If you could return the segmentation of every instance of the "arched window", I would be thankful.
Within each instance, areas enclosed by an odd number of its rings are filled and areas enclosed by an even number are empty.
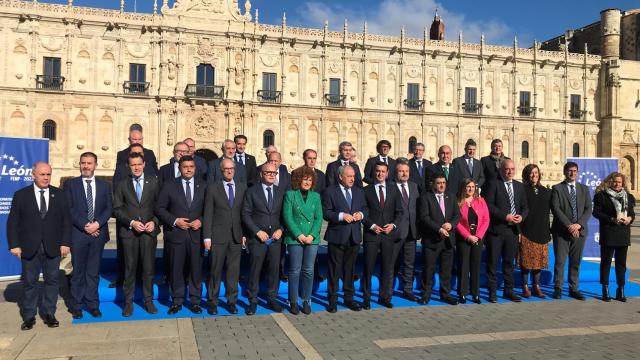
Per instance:
[[[417,141],[416,137],[412,136],[411,136],[408,141],[408,153],[414,153],[417,142]]]
[[[42,127],[42,137],[51,140],[55,141],[56,139],[56,132],[57,126],[55,122],[55,121],[48,119],[43,122]]]
[[[573,157],[580,157],[580,144],[578,143],[574,143],[572,147],[572,151]]]
[[[521,145],[521,157],[524,158],[529,158],[529,145],[528,141],[523,141]]]
[[[273,131],[271,130],[265,130],[263,133],[263,148],[265,148],[269,146],[274,145],[275,140],[275,136]]]

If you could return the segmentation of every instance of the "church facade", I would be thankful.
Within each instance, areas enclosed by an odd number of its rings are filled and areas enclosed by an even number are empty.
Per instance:
[[[621,168],[631,176],[633,190],[637,193],[640,119],[640,62],[616,57],[615,51],[600,53],[542,50],[538,43],[530,47],[489,45],[480,34],[460,34],[458,41],[442,40],[443,22],[437,17],[422,38],[411,38],[398,28],[398,37],[369,34],[365,25],[356,28],[345,21],[342,31],[330,31],[327,24],[321,29],[289,27],[284,16],[280,25],[261,24],[249,1],[239,4],[237,0],[176,0],[172,8],[164,1],[149,14],[81,7],[33,2],[0,0],[0,135],[50,138],[50,156],[56,178],[78,174],[78,155],[91,150],[100,156],[98,175],[112,175],[117,151],[127,146],[128,127],[136,123],[144,126],[144,145],[154,150],[161,165],[171,157],[173,143],[192,136],[199,146],[219,151],[223,140],[243,133],[249,138],[248,149],[261,163],[263,147],[272,143],[280,149],[285,163],[292,167],[301,165],[304,148],[317,148],[321,168],[336,157],[340,140],[352,141],[361,160],[374,154],[376,142],[385,138],[393,143],[392,156],[408,156],[416,142],[426,143],[426,158],[436,159],[438,146],[448,144],[458,156],[468,138],[476,139],[480,155],[488,154],[491,139],[502,138],[506,154],[516,160],[519,169],[531,161],[540,165],[546,184],[562,180],[562,165],[567,157],[619,157]],[[613,49],[623,12],[616,16],[604,11],[602,17],[610,26],[602,28],[601,41]]]

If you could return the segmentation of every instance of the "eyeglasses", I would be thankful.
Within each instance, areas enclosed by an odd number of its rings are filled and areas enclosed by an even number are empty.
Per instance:
[[[262,173],[266,175],[274,176],[278,175],[278,172],[276,171],[263,171]]]
[[[226,167],[222,169],[225,171],[230,171],[236,169],[233,167]]]

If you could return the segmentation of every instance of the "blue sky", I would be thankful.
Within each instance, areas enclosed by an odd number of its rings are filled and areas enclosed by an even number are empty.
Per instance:
[[[465,40],[471,42],[479,42],[480,32],[484,32],[488,43],[497,44],[510,44],[517,35],[520,47],[529,47],[534,39],[545,40],[561,34],[568,29],[578,28],[599,20],[599,12],[606,8],[617,8],[627,10],[640,7],[638,0],[539,0],[532,1],[514,0],[365,0],[356,1],[332,0],[327,1],[309,0],[252,0],[252,9],[260,9],[260,21],[264,23],[280,24],[283,11],[287,13],[287,23],[291,25],[320,28],[325,19],[329,20],[330,28],[338,30],[342,28],[344,17],[348,18],[350,31],[361,31],[364,20],[368,22],[369,33],[399,34],[402,24],[410,36],[422,36],[423,26],[429,26],[433,18],[434,11],[437,7],[446,24],[446,38],[457,39],[458,31],[463,31]],[[74,0],[74,4],[81,6],[119,8],[120,0]],[[153,0],[137,0],[137,12],[152,12]],[[133,11],[135,0],[126,0],[126,11]],[[40,2],[67,3],[67,0],[40,0]],[[243,9],[244,0],[238,0]],[[174,0],[169,0],[170,7]]]

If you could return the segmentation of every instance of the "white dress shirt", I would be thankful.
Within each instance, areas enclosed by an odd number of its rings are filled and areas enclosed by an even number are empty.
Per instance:
[[[42,190],[46,191],[44,192],[45,204],[48,211],[49,207],[49,188],[43,189],[39,188],[34,182],[33,188],[34,186],[34,192],[36,199],[38,210],[40,209],[40,191]]]

